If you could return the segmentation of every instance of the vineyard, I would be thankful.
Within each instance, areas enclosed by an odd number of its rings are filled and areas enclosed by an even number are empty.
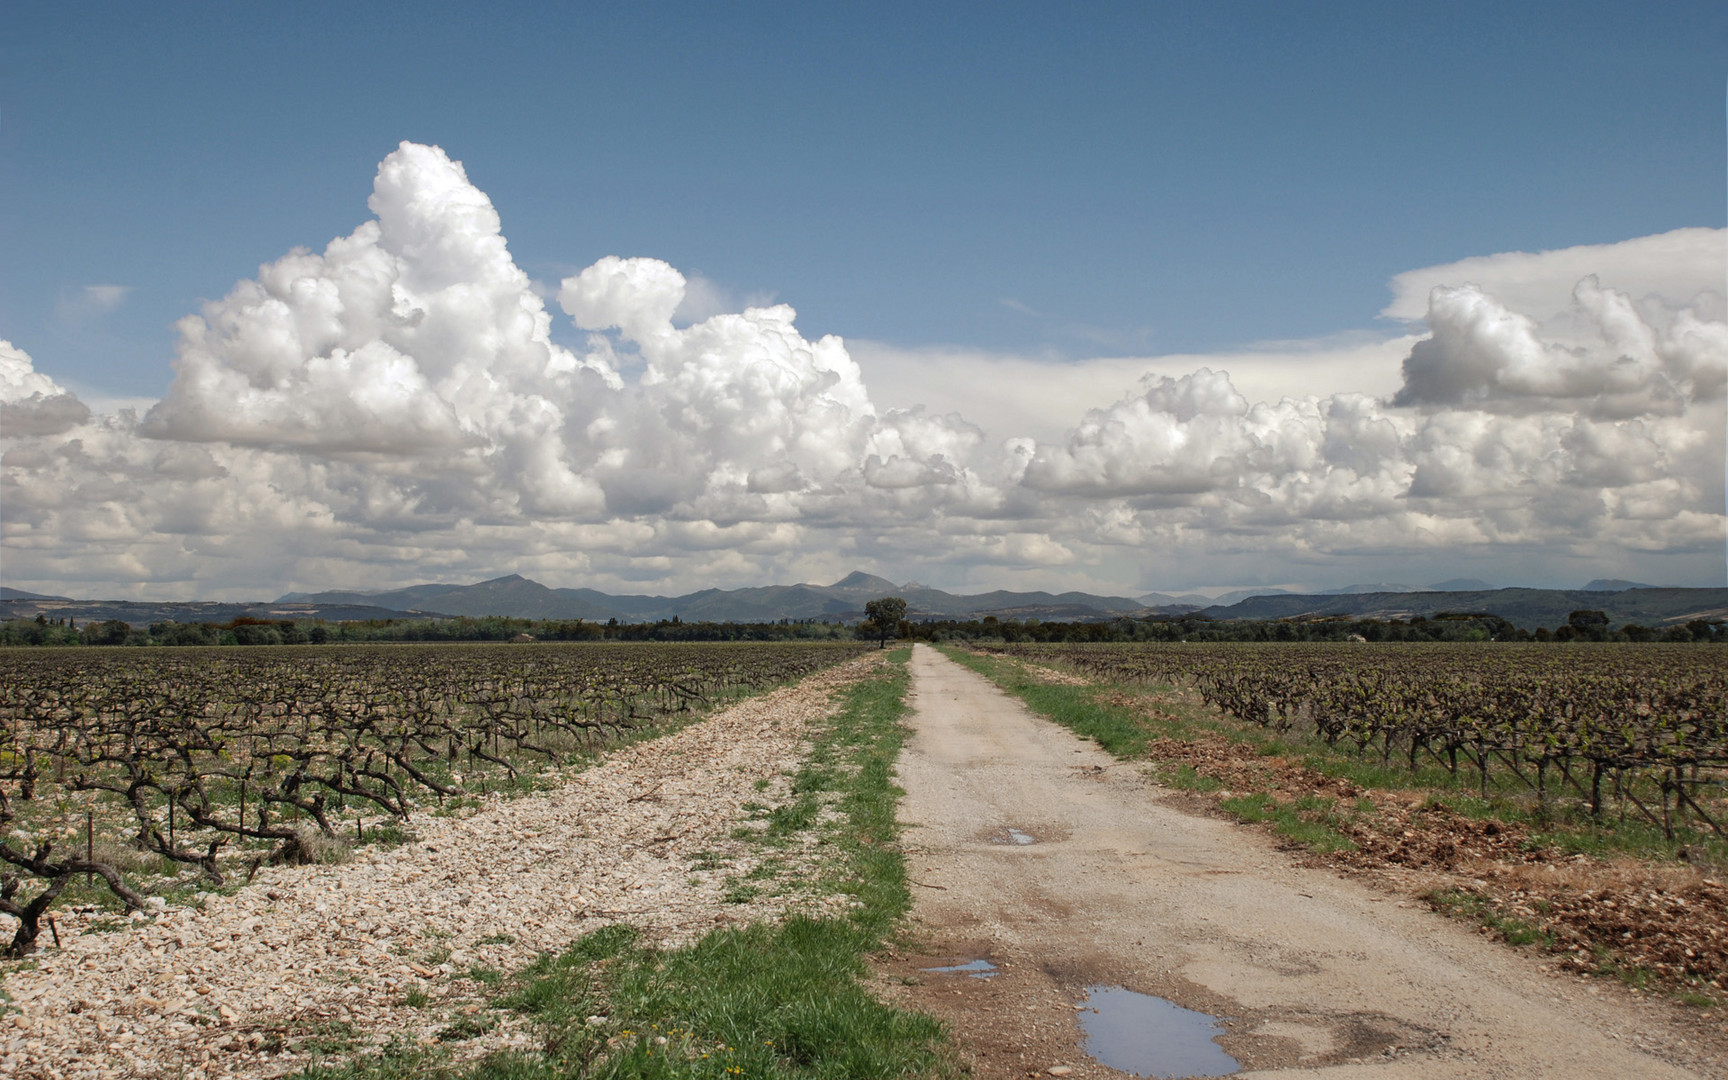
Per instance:
[[[148,906],[141,880],[157,888],[217,886],[250,876],[264,863],[316,862],[348,840],[394,839],[415,810],[459,811],[491,793],[531,785],[540,775],[733,699],[797,679],[860,654],[855,645],[591,645],[224,650],[0,651],[0,861],[0,910],[18,920],[12,953],[32,951],[48,908],[70,887],[103,888],[133,910]]]
[[[1573,645],[1565,649],[1512,645],[1355,645],[1007,645],[990,651],[1031,662],[1065,667],[1100,682],[1186,685],[1236,719],[1282,734],[1313,735],[1331,746],[1411,771],[1442,769],[1453,785],[1488,793],[1525,792],[1545,806],[1564,801],[1598,816],[1610,812],[1641,817],[1672,839],[1681,827],[1701,828],[1728,840],[1728,670],[1718,647],[1678,645]]]

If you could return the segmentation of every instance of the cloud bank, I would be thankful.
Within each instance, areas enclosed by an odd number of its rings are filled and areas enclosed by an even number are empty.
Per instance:
[[[1721,316],[1722,232],[1701,229],[1562,254],[1502,256],[1399,276],[1389,313],[1410,320],[1415,289],[1426,288],[1419,327],[1356,352],[1384,369],[1361,386],[1267,396],[1251,361],[1239,386],[1222,356],[1174,372],[1172,359],[1114,362],[1145,377],[1065,421],[987,431],[957,412],[880,405],[839,337],[805,338],[785,303],[714,311],[721,290],[655,259],[607,257],[561,282],[555,299],[577,348],[553,340],[554,314],[510,255],[497,210],[442,149],[405,143],[380,164],[366,222],[319,253],[296,248],[179,324],[173,383],[149,411],[96,415],[10,344],[0,343],[3,526],[7,582],[118,595],[256,595],[289,588],[483,577],[517,570],[554,583],[672,590],[828,576],[861,565],[953,585],[1030,583],[1124,590],[1282,576],[1385,578],[1384,567],[1520,566],[1697,581],[1722,577],[1724,416],[1728,329]],[[1037,382],[1059,368],[1021,364],[1020,401],[1055,403]],[[1649,254],[1690,251],[1689,270]],[[979,387],[979,400],[1015,393],[1001,383]]]

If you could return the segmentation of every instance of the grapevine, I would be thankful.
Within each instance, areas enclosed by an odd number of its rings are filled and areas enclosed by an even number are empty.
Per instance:
[[[19,921],[10,952],[31,952],[48,908],[78,878],[103,881],[112,895],[134,910],[148,901],[126,881],[110,844],[222,886],[266,863],[313,861],[352,827],[356,839],[400,828],[417,809],[453,805],[531,781],[533,775],[747,693],[791,681],[861,653],[857,645],[752,644],[586,645],[560,646],[403,646],[234,650],[0,650],[0,867],[0,910]],[[26,900],[21,891],[33,879],[39,890]]]

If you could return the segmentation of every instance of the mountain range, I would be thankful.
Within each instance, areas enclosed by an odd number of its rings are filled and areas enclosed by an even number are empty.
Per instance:
[[[962,596],[915,583],[901,584],[863,572],[855,572],[830,585],[804,584],[704,590],[680,596],[612,595],[589,589],[553,589],[516,574],[472,585],[424,585],[384,592],[337,591],[287,594],[278,601],[327,605],[370,605],[419,613],[476,616],[503,614],[526,618],[643,621],[677,618],[688,621],[860,620],[867,600],[890,595],[904,597],[912,618],[1091,620],[1119,617],[1193,614],[1221,620],[1349,617],[1390,619],[1458,612],[1490,612],[1527,629],[1560,626],[1574,609],[1604,610],[1613,623],[1636,622],[1651,625],[1728,615],[1728,589],[1613,588],[1618,582],[1597,580],[1578,590],[1495,588],[1475,579],[1458,579],[1421,588],[1391,583],[1353,585],[1312,595],[1273,590],[1241,590],[1211,599],[1193,594],[1148,593],[1135,598],[1091,594],[996,591]]]
[[[614,595],[587,588],[552,588],[515,574],[470,585],[426,584],[379,592],[344,590],[286,594],[272,603],[84,601],[0,587],[0,618],[71,617],[80,621],[120,619],[139,626],[158,621],[227,622],[236,618],[348,620],[498,615],[534,619],[640,622],[662,620],[759,622],[785,620],[859,621],[869,600],[890,595],[906,599],[911,618],[984,618],[1086,621],[1115,618],[1190,615],[1213,619],[1405,618],[1453,613],[1493,613],[1525,629],[1560,626],[1574,609],[1602,610],[1613,624],[1635,622],[1652,626],[1728,617],[1728,588],[1660,588],[1600,579],[1576,590],[1493,588],[1472,578],[1443,582],[1420,589],[1393,583],[1355,585],[1310,595],[1273,589],[1241,590],[1214,598],[1191,594],[1149,593],[1133,598],[1076,592],[1004,591],[959,595],[915,583],[897,584],[875,575],[857,571],[830,585],[803,584],[705,590],[678,596]]]
[[[1082,619],[1141,612],[1150,605],[1141,600],[1073,592],[1064,593],[999,591],[963,596],[912,583],[901,585],[871,574],[857,571],[830,585],[803,584],[703,590],[679,596],[613,595],[582,588],[550,588],[516,574],[472,585],[432,584],[382,592],[335,591],[286,594],[279,602],[326,604],[363,604],[436,614],[477,616],[503,614],[526,618],[643,621],[677,618],[687,621],[728,621],[751,622],[802,619],[853,621],[862,618],[866,601],[887,596],[902,596],[914,614],[932,617],[979,617],[992,614],[1001,618]],[[1190,610],[1198,604],[1171,601]]]
[[[1511,588],[1465,591],[1371,592],[1343,592],[1315,595],[1282,594],[1253,596],[1228,605],[1217,605],[1200,610],[1199,615],[1218,620],[1256,620],[1346,618],[1390,620],[1458,613],[1494,614],[1526,630],[1564,625],[1570,613],[1577,610],[1601,610],[1613,625],[1629,623],[1658,627],[1699,619],[1718,620],[1728,618],[1728,588],[1669,588],[1643,587],[1620,590],[1589,588],[1574,590]]]

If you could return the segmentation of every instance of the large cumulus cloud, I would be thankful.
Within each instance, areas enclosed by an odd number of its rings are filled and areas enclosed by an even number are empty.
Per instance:
[[[1099,401],[1062,435],[982,429],[959,414],[876,400],[839,337],[806,338],[784,303],[690,316],[692,288],[711,309],[713,288],[656,259],[604,257],[554,290],[577,347],[560,344],[541,292],[511,258],[496,208],[439,148],[405,143],[379,165],[367,221],[318,253],[297,248],[180,323],[173,383],[148,414],[96,415],[13,346],[0,342],[0,407],[7,579],[23,583],[114,581],[118,593],[253,595],[278,587],[389,584],[520,571],[554,583],[671,589],[834,575],[855,565],[977,583],[1129,588],[1197,577],[1196,564],[1261,574],[1274,562],[1362,578],[1343,566],[1360,559],[1568,557],[1595,576],[1624,576],[1629,558],[1695,575],[1723,545],[1723,403],[1728,337],[1710,287],[1672,274],[1639,291],[1606,255],[1568,283],[1562,304],[1529,267],[1571,271],[1583,256],[1481,262],[1482,276],[1432,279],[1420,321],[1383,359],[1390,395],[1316,391],[1257,401],[1220,363],[1158,364],[1121,401]]]
[[[369,206],[377,216],[317,254],[297,249],[180,324],[176,376],[166,396],[145,418],[144,432],[153,438],[293,450],[321,458],[372,461],[376,471],[397,476],[402,499],[437,512],[488,515],[573,516],[596,511],[604,500],[592,479],[579,474],[556,440],[586,399],[617,386],[617,376],[599,360],[577,357],[550,341],[551,317],[508,252],[496,210],[439,148],[405,143],[380,164]]]
[[[806,520],[835,526],[886,513],[932,512],[950,488],[963,500],[989,498],[988,484],[959,461],[983,436],[959,418],[875,408],[840,338],[804,339],[789,305],[751,308],[673,327],[687,288],[681,273],[658,260],[607,258],[564,282],[558,300],[588,341],[573,351],[552,340],[552,314],[510,256],[495,207],[441,149],[405,143],[380,164],[369,205],[375,216],[319,253],[297,248],[180,323],[174,382],[145,417],[94,418],[14,349],[2,355],[8,441],[71,434],[70,442],[14,446],[8,529],[15,550],[68,528],[67,515],[125,520],[141,548],[167,532],[212,538],[291,507],[299,544],[402,563],[514,561],[514,552],[580,541],[581,551],[556,556],[572,566],[598,555],[622,556],[622,571],[659,571],[689,551],[796,551]],[[206,490],[191,496],[183,463],[202,458],[247,499],[224,518]],[[174,573],[198,573],[187,553]]]
[[[857,370],[837,337],[807,342],[794,326],[795,312],[783,305],[718,315],[682,330],[671,322],[685,295],[685,278],[659,260],[606,258],[563,282],[558,299],[578,327],[596,332],[590,343],[598,356],[628,351],[641,366],[640,378],[574,439],[586,443],[614,511],[737,518],[788,515],[792,497],[831,485],[860,463],[862,450],[875,425],[875,414]]]

